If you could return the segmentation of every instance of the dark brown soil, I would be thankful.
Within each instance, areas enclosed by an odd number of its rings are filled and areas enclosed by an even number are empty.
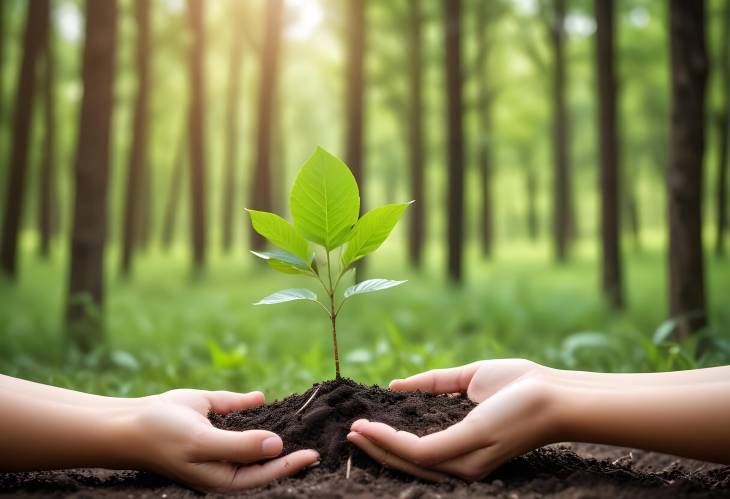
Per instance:
[[[282,435],[286,452],[303,448],[314,448],[320,451],[322,464],[292,477],[240,495],[251,497],[272,498],[367,498],[386,497],[404,499],[451,497],[557,497],[566,498],[620,497],[643,498],[676,497],[730,497],[730,467],[710,464],[659,454],[614,447],[578,444],[545,447],[509,461],[484,481],[470,484],[456,479],[437,484],[429,484],[383,468],[349,444],[345,438],[352,421],[361,417],[375,419],[421,435],[437,431],[462,418],[474,405],[464,397],[436,396],[421,393],[403,394],[357,384],[349,380],[323,382],[302,395],[294,395],[269,405],[224,416],[211,414],[210,419],[217,426],[233,430],[260,428],[272,430]],[[80,470],[0,474],[0,494],[30,497],[62,496],[67,497],[196,497],[196,493],[149,473],[84,469]],[[352,455],[352,469],[349,480],[345,478],[346,461]]]

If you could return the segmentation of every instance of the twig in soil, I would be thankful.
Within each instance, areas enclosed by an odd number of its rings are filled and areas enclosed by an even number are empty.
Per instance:
[[[346,468],[346,478],[348,481],[350,477],[352,458],[352,454],[350,454],[350,456],[348,458]]]
[[[295,415],[298,414],[306,408],[314,398],[318,392],[321,387],[321,385],[317,387],[317,388],[307,401],[303,404],[303,406],[298,409],[295,413]]]

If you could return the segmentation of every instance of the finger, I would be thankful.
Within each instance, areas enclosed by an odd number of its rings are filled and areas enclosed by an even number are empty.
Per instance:
[[[313,450],[301,450],[262,464],[256,464],[244,467],[238,469],[231,483],[230,488],[231,491],[246,489],[260,486],[268,483],[273,480],[290,476],[298,472],[307,467],[319,462],[319,454]]]
[[[445,369],[436,369],[411,376],[405,379],[398,379],[391,381],[389,388],[395,391],[414,391],[418,390],[436,394],[462,392],[466,391],[474,374],[480,366],[481,362],[475,362],[463,366]]]
[[[204,394],[210,405],[209,410],[219,414],[226,414],[233,411],[255,407],[264,403],[265,400],[263,392],[257,391],[246,393],[241,393],[226,391],[206,391]]]
[[[381,448],[406,460],[425,467],[429,467],[488,445],[478,420],[466,418],[458,423],[442,431],[422,437],[403,431],[398,431],[388,425],[361,419],[352,424],[351,430],[362,434]]]
[[[262,430],[236,431],[227,431],[210,426],[203,431],[196,442],[193,459],[197,461],[226,461],[245,464],[272,458],[279,455],[283,449],[283,443],[280,437],[274,433]]]
[[[403,459],[380,448],[364,436],[356,432],[351,432],[347,435],[347,439],[375,460],[387,467],[430,481],[441,481],[447,478],[445,474],[425,469]]]

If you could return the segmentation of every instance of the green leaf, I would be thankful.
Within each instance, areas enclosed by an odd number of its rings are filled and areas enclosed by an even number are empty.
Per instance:
[[[317,301],[317,295],[312,291],[305,288],[293,288],[280,291],[266,297],[253,304],[256,305],[264,305],[275,304],[298,300],[306,300]]]
[[[387,289],[400,285],[406,282],[405,280],[399,281],[384,279],[370,279],[351,286],[345,290],[344,295],[345,298],[358,294],[370,293]]]
[[[272,250],[263,252],[251,251],[252,254],[267,261],[268,264],[274,269],[281,272],[289,274],[302,274],[311,275],[312,270],[305,261],[292,254],[282,250]]]
[[[345,267],[357,260],[376,250],[387,238],[401,217],[404,211],[413,201],[409,203],[391,204],[376,208],[368,212],[359,219],[353,229],[346,249],[342,257]]]
[[[278,215],[271,213],[249,209],[247,212],[249,213],[254,230],[273,244],[281,249],[298,257],[305,262],[311,261],[311,253],[309,252],[308,243],[297,230],[294,226]]]
[[[307,239],[322,245],[329,251],[343,244],[347,239],[353,226],[359,217],[360,199],[357,184],[349,168],[342,161],[318,146],[311,157],[301,167],[291,191],[291,211],[295,226]]]

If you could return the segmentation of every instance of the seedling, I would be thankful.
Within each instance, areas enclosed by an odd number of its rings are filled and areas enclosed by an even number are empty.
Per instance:
[[[382,290],[397,286],[406,282],[384,279],[369,279],[348,287],[339,300],[335,294],[343,276],[353,269],[356,262],[377,249],[386,239],[410,203],[391,204],[373,209],[359,218],[360,200],[358,184],[346,164],[319,146],[312,155],[301,167],[290,193],[290,206],[293,224],[273,213],[248,210],[254,230],[279,249],[252,253],[265,260],[274,269],[284,273],[308,276],[319,281],[327,294],[327,301],[322,303],[314,291],[306,288],[285,289],[264,298],[254,305],[267,305],[299,300],[308,300],[318,304],[328,315],[331,322],[334,360],[337,380],[341,378],[337,338],[337,318],[344,304],[353,296]]]

